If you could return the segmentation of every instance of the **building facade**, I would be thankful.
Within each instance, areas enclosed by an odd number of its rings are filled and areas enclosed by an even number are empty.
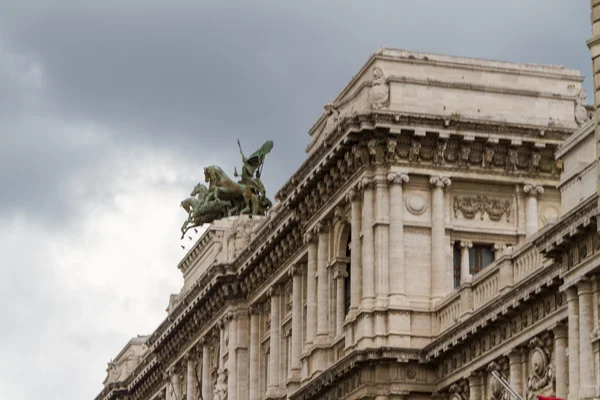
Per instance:
[[[492,370],[502,374],[527,400],[538,394],[574,400],[600,396],[599,277],[594,274],[600,259],[600,238],[594,221],[598,209],[595,122],[591,108],[585,107],[581,73],[560,67],[510,63],[383,49],[372,56],[311,129],[306,160],[276,195],[276,203],[264,218],[232,217],[215,221],[178,265],[185,282],[179,294],[170,297],[167,317],[151,335],[132,339],[109,366],[105,386],[96,400],[399,399],[505,400],[508,396],[491,377]]]

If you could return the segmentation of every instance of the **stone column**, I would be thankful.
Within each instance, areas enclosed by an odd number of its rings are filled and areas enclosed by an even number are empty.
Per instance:
[[[593,82],[600,81],[600,16],[600,2],[596,1],[590,1],[591,9],[592,37],[586,42],[591,52],[591,56],[593,63],[593,74],[594,72]],[[600,121],[600,109],[598,106],[600,103],[600,85],[595,83],[594,88],[594,111],[597,121]],[[597,150],[596,154],[597,161],[600,165],[600,127],[596,121],[595,133]],[[600,176],[598,176],[597,186],[597,190],[600,195]],[[583,97],[585,100],[585,92],[583,92]],[[598,207],[600,210],[600,197]],[[600,224],[598,224],[598,228],[600,231]]]
[[[228,392],[228,400],[237,400],[237,386],[238,382],[237,375],[237,356],[236,352],[237,338],[237,313],[229,311],[225,320],[229,323],[224,329],[228,329],[228,340],[227,344],[228,348],[228,357],[227,364],[228,378],[227,382]]]
[[[310,347],[314,342],[317,330],[317,283],[316,279],[317,271],[317,246],[314,235],[310,232],[306,234],[305,239],[308,244],[307,275],[307,316],[306,321],[307,325],[306,330],[306,345]]]
[[[506,248],[507,247],[506,244],[500,243],[496,243],[498,244],[494,244],[494,256],[495,260],[498,260],[502,255],[502,254]]]
[[[387,177],[390,183],[389,214],[389,240],[390,244],[389,249],[389,282],[390,288],[389,305],[402,305],[406,303],[405,271],[404,262],[404,242],[403,219],[403,209],[404,205],[403,198],[403,184],[409,182],[409,175],[402,173],[390,172]]]
[[[171,380],[170,385],[170,389],[169,387],[168,391],[171,395],[171,398],[174,399],[180,400],[182,395],[181,388],[181,382],[179,373],[178,368],[179,370],[178,366],[174,366],[170,373]]]
[[[249,356],[250,360],[249,369],[249,400],[258,400],[261,398],[259,385],[260,367],[260,336],[259,332],[260,326],[260,308],[256,305],[251,305],[249,309],[250,319],[250,343]]]
[[[295,265],[290,268],[290,274],[292,278],[292,324],[291,367],[291,379],[296,381],[300,380],[302,367],[300,359],[302,354],[302,313],[303,309],[302,300],[302,267],[299,265]]]
[[[187,382],[186,389],[186,399],[196,399],[196,363],[195,356],[192,349],[185,356],[187,365],[186,384]]]
[[[317,229],[319,231],[318,240],[318,250],[317,271],[318,275],[317,282],[317,287],[318,291],[317,296],[317,309],[318,313],[317,324],[317,335],[316,339],[317,343],[325,343],[329,334],[328,321],[329,312],[328,311],[329,300],[328,295],[328,287],[329,283],[328,276],[328,261],[329,227],[329,223],[319,222]]]
[[[347,195],[347,200],[351,202],[351,261],[350,265],[351,271],[351,302],[349,316],[354,316],[358,310],[361,300],[361,296],[362,292],[361,288],[362,280],[361,257],[361,210],[362,204],[359,193],[352,188]]]
[[[374,210],[373,203],[373,181],[369,178],[365,176],[361,182],[361,187],[363,191],[362,228],[363,235],[362,252],[362,299],[361,308],[368,311],[372,310],[374,306],[375,292],[374,246],[373,227],[373,214]]]
[[[555,355],[556,377],[556,397],[563,399],[567,399],[568,393],[568,376],[567,353],[566,355],[568,333],[567,326],[561,323],[554,327],[554,345]]]
[[[389,290],[390,285],[389,278],[390,274],[389,261],[389,250],[390,246],[389,229],[389,210],[390,212],[389,198],[388,181],[385,169],[378,167],[375,182],[375,206],[374,241],[375,254],[376,298],[376,307],[386,307],[388,302]],[[385,322],[380,320],[380,324]]]
[[[469,400],[483,400],[482,393],[482,388],[483,384],[481,374],[476,372],[468,377],[469,385]]]
[[[269,371],[269,379],[267,391],[267,398],[274,398],[280,395],[279,379],[280,371],[280,357],[281,351],[280,347],[281,341],[281,314],[280,310],[281,288],[278,284],[270,288],[268,294],[271,300],[271,315],[270,338],[270,348],[269,352],[270,356]]]
[[[521,349],[515,348],[508,353],[509,363],[509,381],[512,388],[519,394],[524,398],[523,382],[523,358]]]
[[[345,289],[344,280],[348,276],[345,264],[338,263],[334,272],[334,277],[336,284],[336,323],[335,327],[336,331],[336,337],[340,337],[343,332],[343,326],[345,318]]]
[[[538,216],[537,197],[545,192],[542,186],[530,184],[523,185],[523,191],[526,195],[525,208],[525,218],[526,238],[536,233],[539,229],[538,224]]]
[[[579,372],[579,301],[576,287],[571,287],[566,290],[567,297],[568,319],[568,343],[569,383],[569,389],[568,400],[578,400],[579,398],[580,379]]]
[[[461,251],[461,269],[460,267],[461,272],[460,281],[461,285],[467,282],[470,282],[472,278],[470,271],[470,267],[469,250],[473,245],[471,241],[460,241]]]
[[[202,349],[202,383],[201,392],[203,400],[212,400],[212,390],[211,385],[212,381],[211,376],[210,353],[209,340],[206,336],[201,339]]]
[[[444,188],[451,186],[451,180],[446,177],[434,176],[430,178],[430,183],[433,188],[432,192],[431,231],[431,297],[434,302],[440,300],[446,293],[446,272],[447,265],[445,249],[447,245],[445,239],[445,204]]]
[[[591,335],[593,328],[593,322],[592,318],[593,314],[592,301],[592,282],[588,279],[584,279],[578,283],[579,308],[579,328],[580,382],[579,399],[595,397],[595,391],[593,371],[593,351],[591,343]]]

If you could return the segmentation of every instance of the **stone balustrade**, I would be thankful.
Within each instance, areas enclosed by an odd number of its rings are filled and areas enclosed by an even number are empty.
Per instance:
[[[450,328],[457,322],[465,319],[505,292],[533,274],[552,264],[551,260],[545,259],[530,241],[514,248],[509,248],[499,255],[499,258],[474,277],[472,281],[463,283],[458,290],[454,292],[441,301],[436,312],[437,330],[438,335]]]

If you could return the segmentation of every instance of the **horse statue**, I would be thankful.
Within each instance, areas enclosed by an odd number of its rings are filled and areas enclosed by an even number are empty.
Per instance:
[[[201,226],[205,223],[209,223],[216,219],[223,217],[231,206],[231,202],[226,202],[211,200],[209,194],[209,189],[204,185],[199,182],[194,188],[189,197],[181,202],[181,207],[188,213],[188,217],[182,226],[182,239],[188,230],[197,226]]]
[[[216,200],[217,202],[229,201],[233,203],[233,208],[229,210],[229,215],[238,212],[242,214],[258,215],[259,211],[259,200],[248,185],[237,183],[230,179],[224,171],[219,166],[210,166],[204,168],[205,180],[209,185],[207,198]]]

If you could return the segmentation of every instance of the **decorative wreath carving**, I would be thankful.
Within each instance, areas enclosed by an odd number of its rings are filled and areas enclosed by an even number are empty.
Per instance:
[[[458,218],[458,212],[459,210],[466,219],[473,219],[478,212],[482,221],[486,213],[491,221],[499,221],[505,214],[507,222],[510,222],[511,206],[511,199],[506,200],[504,201],[499,199],[489,198],[486,196],[476,195],[478,196],[457,196],[455,195],[453,199],[453,204],[454,216]]]

